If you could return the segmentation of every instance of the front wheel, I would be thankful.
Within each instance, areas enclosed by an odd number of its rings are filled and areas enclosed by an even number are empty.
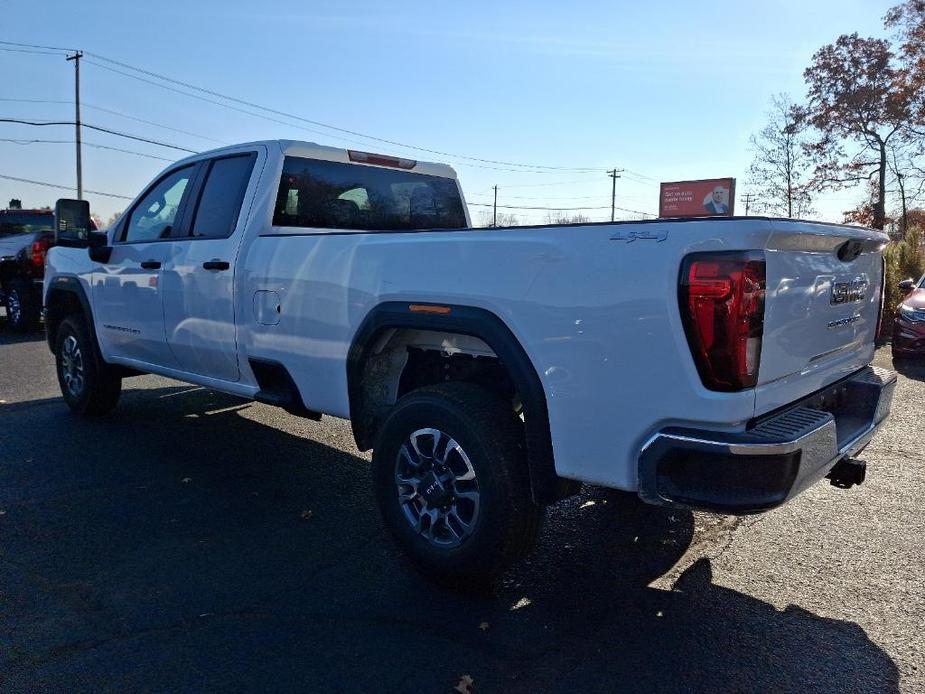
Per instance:
[[[510,404],[489,392],[467,383],[448,383],[414,390],[398,402],[382,426],[372,459],[378,504],[386,527],[417,569],[439,583],[456,588],[486,587],[532,548],[543,512],[531,499],[521,421],[511,416]]]
[[[55,352],[57,374],[60,388],[65,401],[72,412],[82,415],[100,415],[108,413],[115,407],[121,392],[121,377],[115,368],[105,363],[98,356],[94,339],[82,316],[70,316],[61,323],[57,331]]]

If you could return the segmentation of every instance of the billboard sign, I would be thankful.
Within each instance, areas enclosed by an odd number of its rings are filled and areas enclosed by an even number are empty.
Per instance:
[[[675,218],[698,217],[732,216],[734,211],[735,191],[735,178],[722,178],[691,181],[661,183],[659,205],[659,217],[671,217]]]

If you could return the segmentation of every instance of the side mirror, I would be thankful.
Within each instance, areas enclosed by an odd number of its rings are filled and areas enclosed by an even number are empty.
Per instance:
[[[106,232],[100,232],[94,231],[89,234],[86,245],[88,249],[89,256],[93,261],[105,264],[109,262],[112,252],[112,246],[108,245],[108,238]]]
[[[68,199],[59,199],[55,206],[55,244],[67,247],[88,247],[88,241],[91,229],[91,225],[89,205],[88,201]]]
[[[915,287],[915,281],[912,279],[907,279],[898,283],[898,287],[900,291],[906,294],[910,293]]]

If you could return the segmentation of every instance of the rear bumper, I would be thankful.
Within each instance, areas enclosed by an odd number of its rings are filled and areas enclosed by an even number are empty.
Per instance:
[[[639,458],[639,495],[645,502],[681,508],[698,508],[740,514],[760,512],[781,505],[827,474],[839,460],[857,455],[868,443],[889,414],[897,377],[894,372],[869,366],[847,378],[756,423],[745,432],[734,434],[676,428],[660,431],[644,445]]]

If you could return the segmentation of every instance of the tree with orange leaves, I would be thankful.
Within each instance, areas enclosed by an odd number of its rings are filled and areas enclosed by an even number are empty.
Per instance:
[[[855,33],[840,36],[835,42],[818,50],[804,76],[809,88],[805,116],[820,135],[807,146],[816,159],[814,183],[818,189],[836,189],[870,180],[874,186],[871,226],[882,230],[886,222],[886,200],[890,155],[898,148],[908,146],[914,139],[917,94],[906,70],[901,69],[888,41],[875,38],[864,38]]]

